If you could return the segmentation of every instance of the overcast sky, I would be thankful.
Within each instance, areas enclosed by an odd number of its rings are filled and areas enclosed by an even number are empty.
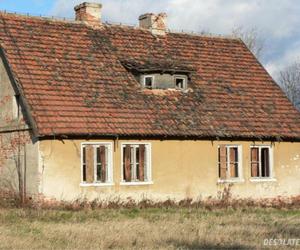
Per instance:
[[[254,27],[258,29],[261,37],[265,39],[265,48],[262,60],[263,64],[274,78],[276,78],[276,72],[288,64],[300,58],[300,0],[182,0],[100,0],[102,1],[93,0],[93,2],[101,2],[103,5],[103,20],[110,22],[120,22],[133,25],[137,24],[138,16],[143,13],[150,12],[166,12],[168,15],[168,25],[170,29],[191,31],[198,32],[205,30],[215,34],[229,34],[234,27],[242,26],[249,29]],[[80,0],[0,0],[0,9],[25,13],[60,16],[74,18],[73,6],[84,1]]]

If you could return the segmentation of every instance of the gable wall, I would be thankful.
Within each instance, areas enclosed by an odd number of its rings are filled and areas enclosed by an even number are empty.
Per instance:
[[[243,150],[243,182],[235,183],[232,188],[233,195],[243,197],[274,197],[280,195],[300,195],[300,143],[277,142],[273,145],[274,153],[274,162],[275,180],[262,182],[250,182],[250,146],[252,142],[186,141],[167,141],[153,140],[132,142],[150,142],[152,146],[152,176],[153,184],[138,186],[120,186],[121,170],[121,143],[129,141],[118,140],[113,157],[113,177],[114,185],[109,187],[80,187],[81,176],[80,155],[80,146],[83,141],[79,140],[67,140],[63,141],[53,140],[40,142],[41,164],[44,170],[42,184],[42,191],[45,196],[60,199],[73,199],[86,196],[91,199],[107,196],[111,197],[116,196],[141,198],[143,194],[151,198],[165,199],[169,197],[181,199],[189,197],[193,198],[215,196],[226,186],[218,183],[218,144],[227,144],[241,145]],[[113,142],[108,140],[96,140],[93,142]],[[270,145],[270,141],[263,144]],[[260,141],[255,143],[259,145]]]
[[[15,93],[1,58],[0,59],[0,189],[18,190],[17,166],[20,166],[21,171],[24,171],[26,165],[26,188],[29,195],[34,194],[38,192],[38,143],[31,135],[23,116],[22,111],[20,111],[18,116],[18,107],[15,98]],[[20,165],[16,162],[20,161]],[[17,131],[21,129],[23,131]]]

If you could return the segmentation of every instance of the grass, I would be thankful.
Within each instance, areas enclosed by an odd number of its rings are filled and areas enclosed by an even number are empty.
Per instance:
[[[300,238],[300,209],[253,208],[223,209],[215,209],[211,211],[201,208],[155,208],[139,209],[135,208],[127,209],[86,209],[77,211],[37,209],[29,208],[25,209],[7,208],[0,208],[0,249],[106,249],[110,248],[117,249],[199,249],[203,248],[218,249],[259,249],[264,248],[263,239],[279,238],[283,239]],[[290,245],[291,249],[296,247]],[[282,249],[283,245],[277,248]]]

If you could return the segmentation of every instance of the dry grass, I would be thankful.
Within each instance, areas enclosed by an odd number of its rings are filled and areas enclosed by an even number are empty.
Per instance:
[[[129,209],[99,209],[95,210],[89,209],[78,211],[34,209],[15,209],[1,208],[0,213],[0,249],[105,249],[109,248],[118,249],[195,249],[208,248],[212,249],[233,248],[237,249],[262,248],[264,238],[300,238],[300,210],[294,209],[287,210],[270,208],[218,209],[210,211],[206,209],[186,208],[155,208],[139,209],[135,208]]]

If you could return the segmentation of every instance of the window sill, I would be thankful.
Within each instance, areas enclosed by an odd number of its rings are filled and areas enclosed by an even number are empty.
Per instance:
[[[250,182],[275,182],[278,180],[275,178],[270,178],[266,177],[268,178],[250,178]]]
[[[150,185],[154,183],[151,181],[147,181],[149,182],[120,182],[120,185],[127,186],[133,186],[146,185]]]
[[[114,186],[114,183],[80,183],[80,186],[83,187],[101,187],[110,186]]]
[[[243,179],[228,179],[226,180],[218,179],[217,183],[219,184],[226,183],[243,183],[246,181]]]

